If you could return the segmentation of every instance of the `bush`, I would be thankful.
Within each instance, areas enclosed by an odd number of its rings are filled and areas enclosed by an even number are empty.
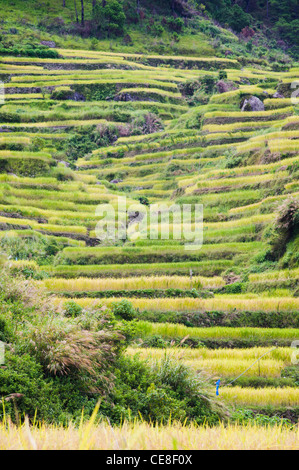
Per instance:
[[[292,424],[291,421],[285,418],[281,418],[278,416],[268,416],[265,414],[255,413],[251,410],[243,408],[245,409],[239,409],[232,413],[231,420],[241,425],[245,426],[249,424],[259,426],[289,426]]]
[[[51,95],[51,99],[58,100],[68,100],[73,94],[71,87],[67,86],[63,86],[65,87],[58,87],[54,89]]]
[[[48,58],[52,58],[54,59],[59,58],[59,55],[57,51],[52,49],[42,48],[44,49],[38,48],[36,47],[38,46],[28,47],[23,47],[19,45],[18,45],[14,47],[6,47],[0,46],[0,54],[3,55],[19,56],[30,57]]]
[[[0,249],[13,259],[24,260],[31,260],[33,257],[38,264],[49,264],[57,253],[63,248],[63,244],[52,238],[37,234],[36,234],[25,237],[19,237],[15,235],[6,235],[0,239]]]
[[[120,317],[125,320],[133,320],[135,317],[135,310],[131,302],[130,302],[126,299],[124,299],[119,302],[116,302],[112,304],[112,310],[113,314],[117,317]]]
[[[214,397],[214,390],[208,380],[202,376],[191,372],[186,366],[167,357],[160,362],[154,363],[150,366],[145,363],[136,356],[132,358],[126,357],[121,358],[118,363],[117,376],[117,385],[113,397],[113,409],[108,401],[101,404],[101,409],[110,416],[113,423],[118,423],[123,419],[135,419],[140,416],[148,422],[166,424],[170,418],[182,422],[189,422],[194,421],[199,424],[205,423],[215,424],[219,421],[219,417],[225,417],[226,413],[224,407]]]
[[[184,25],[184,22],[182,18],[178,17],[176,18],[170,18],[167,20],[167,24],[171,32],[172,31],[173,31],[177,33],[181,33],[183,29]]]
[[[9,351],[6,351],[5,360],[5,369],[0,368],[0,396],[3,397],[5,414],[17,421],[25,415],[25,414],[33,418],[36,413],[37,419],[51,421],[57,419],[62,410],[56,388],[53,382],[46,381],[43,375],[42,366],[33,358],[26,354],[19,356]],[[0,418],[4,417],[2,408],[0,411]]]
[[[75,178],[73,171],[68,167],[62,164],[60,164],[57,168],[53,169],[52,174],[57,180],[61,182],[64,181],[73,181]]]
[[[76,133],[73,134],[69,139],[65,141],[65,145],[64,150],[66,153],[67,157],[70,162],[74,162],[83,155],[86,155],[97,149],[99,147],[103,146],[107,146],[114,142],[117,138],[118,132],[117,128],[110,127],[110,126],[103,125],[97,127],[85,126],[81,128],[76,129]]]
[[[182,364],[166,358],[161,362],[150,365],[135,358],[131,359],[121,354],[125,345],[125,335],[130,336],[135,333],[134,322],[117,322],[112,314],[103,309],[96,311],[84,312],[76,318],[64,318],[52,304],[50,299],[42,296],[30,282],[14,281],[2,272],[0,276],[0,337],[11,344],[6,349],[6,367],[0,370],[0,399],[4,399],[6,415],[19,422],[25,415],[32,419],[37,419],[49,423],[59,423],[78,422],[82,416],[83,407],[85,419],[90,416],[100,396],[101,399],[100,417],[108,417],[112,423],[119,423],[125,419],[139,419],[140,415],[148,421],[165,423],[171,418],[182,422],[187,421],[215,423],[224,415],[223,406],[213,398],[213,389],[209,380],[192,372]],[[131,309],[130,305],[122,302],[122,309],[119,304],[115,310],[128,318]],[[77,306],[72,305],[69,311],[78,313]],[[4,417],[1,409],[0,416]]]
[[[106,0],[105,4],[99,1],[97,1],[94,9],[93,18],[97,26],[99,33],[103,35],[108,34],[108,36],[114,35],[117,36],[122,35],[124,31],[124,26],[126,18],[123,8],[122,4],[116,0]]]
[[[161,37],[165,31],[163,27],[160,23],[155,23],[151,28],[151,33],[156,36],[159,37]]]
[[[75,302],[73,301],[68,301],[70,302],[66,302],[64,305],[65,316],[74,318],[77,317],[82,314],[83,310],[82,307]]]
[[[22,158],[23,157],[15,158],[10,158],[0,157],[0,173],[7,173],[11,172],[21,176],[26,176],[31,177],[42,176],[48,173],[50,169],[49,163],[46,159],[34,157]]]

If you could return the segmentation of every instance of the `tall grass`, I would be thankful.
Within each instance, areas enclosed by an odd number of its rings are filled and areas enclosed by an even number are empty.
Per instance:
[[[150,424],[144,423],[131,423],[125,422],[119,427],[113,427],[107,423],[94,424],[93,421],[81,424],[78,428],[71,424],[65,428],[57,426],[48,426],[44,424],[36,424],[31,427],[27,420],[23,426],[18,427],[10,422],[4,422],[0,424],[0,450],[121,450],[180,450],[184,451],[189,450],[299,450],[298,432],[297,428],[285,428],[279,425],[269,427],[265,426],[251,425],[242,426],[235,424],[226,425],[222,424],[212,427],[191,425],[185,426],[175,423],[169,423],[166,427],[155,423]]]

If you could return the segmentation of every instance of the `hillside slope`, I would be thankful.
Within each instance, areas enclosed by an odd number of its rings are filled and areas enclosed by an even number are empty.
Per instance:
[[[149,53],[191,56],[213,56],[237,58],[243,57],[248,64],[253,59],[271,63],[290,64],[289,56],[298,57],[298,13],[296,3],[292,0],[262,2],[222,0],[218,2],[204,2],[176,0],[166,2],[142,0],[135,1],[131,0],[58,0],[37,2],[36,0],[0,0],[2,19],[0,27],[0,44],[3,49],[14,48],[14,54],[24,55],[24,51],[32,46],[39,47],[41,42],[48,42],[53,46],[65,48],[117,52]]]
[[[231,388],[222,388],[223,397],[232,405],[236,404],[267,413],[297,419],[299,410],[298,375],[291,367],[291,342],[298,338],[299,322],[298,194],[299,132],[298,105],[292,95],[292,84],[298,77],[298,67],[279,72],[267,65],[244,66],[243,60],[212,56],[208,57],[104,52],[58,48],[59,58],[22,57],[10,55],[0,56],[0,74],[5,83],[5,100],[0,110],[0,247],[12,271],[34,278],[57,296],[56,301],[63,309],[66,301],[73,298],[80,307],[111,305],[119,299],[128,299],[135,308],[138,332],[134,346],[141,346],[141,354],[159,356],[162,350],[152,348],[185,345],[185,360],[193,367],[207,370],[227,385],[270,347],[277,345],[278,349],[262,360]],[[108,203],[116,209],[119,196],[126,196],[126,205],[140,203],[143,211],[148,213],[150,204],[202,204],[204,209],[204,228],[203,247],[199,250],[185,250],[185,241],[171,236],[175,225],[171,217],[169,240],[161,237],[161,226],[156,225],[156,238],[142,237],[149,234],[137,227],[131,239],[102,243],[96,237],[97,205]],[[133,220],[130,213],[126,224]]]

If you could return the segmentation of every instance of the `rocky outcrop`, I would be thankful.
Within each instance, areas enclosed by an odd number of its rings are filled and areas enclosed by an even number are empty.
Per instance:
[[[53,41],[41,41],[40,44],[45,46],[49,48],[56,48],[56,43]]]
[[[284,95],[277,91],[273,96],[273,98],[277,98],[284,99],[285,98]]]
[[[241,110],[242,111],[264,111],[265,108],[263,103],[259,98],[255,96],[251,96],[250,98],[244,100]]]

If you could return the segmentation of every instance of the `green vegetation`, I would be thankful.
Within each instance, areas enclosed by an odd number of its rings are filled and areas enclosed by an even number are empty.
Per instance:
[[[69,419],[80,421],[83,406],[86,417],[92,414],[99,395],[105,395],[101,408],[101,415],[109,418],[110,422],[117,423],[124,419],[134,419],[141,415],[144,419],[166,423],[173,412],[175,419],[182,422],[189,421],[216,423],[220,416],[224,414],[224,409],[213,397],[211,386],[207,380],[196,376],[185,367],[167,359],[160,364],[148,365],[137,358],[127,359],[122,352],[135,328],[126,321],[131,319],[129,306],[123,303],[114,306],[114,314],[106,310],[104,315],[98,310],[82,310],[74,303],[66,304],[64,311],[59,313],[53,304],[49,303],[44,293],[35,289],[33,285],[25,281],[14,281],[3,270],[1,274],[0,321],[0,338],[12,346],[6,353],[6,367],[0,370],[1,379],[0,392],[5,399],[5,409],[1,413],[2,419],[4,412],[16,420],[18,419],[11,396],[18,390],[18,411],[27,414],[28,418],[67,424]],[[136,393],[132,394],[132,388],[136,389]],[[22,324],[22,331],[18,330]],[[120,317],[126,320],[120,321]]]
[[[280,425],[283,430],[298,420],[298,366],[291,361],[299,330],[299,134],[298,104],[292,93],[292,84],[298,77],[298,42],[296,8],[290,0],[261,2],[223,0],[216,2],[133,2],[129,0],[28,2],[0,2],[3,19],[0,26],[0,78],[4,83],[4,102],[0,104],[0,337],[6,346],[5,367],[0,368],[1,419],[36,423],[83,426],[82,409],[86,419],[108,419],[114,425],[141,420],[165,426],[174,421],[192,426],[205,423],[214,426],[219,420],[263,425]],[[105,224],[112,225],[115,211],[115,231],[127,228],[128,238],[101,239],[97,236],[102,217],[99,205],[110,205]],[[203,241],[199,250],[185,246],[197,227],[196,206],[203,204]],[[170,208],[173,204],[190,206],[189,230]],[[220,397],[215,396],[215,381],[221,378]],[[119,196],[127,198],[119,211]],[[151,227],[142,224],[152,216]]]

